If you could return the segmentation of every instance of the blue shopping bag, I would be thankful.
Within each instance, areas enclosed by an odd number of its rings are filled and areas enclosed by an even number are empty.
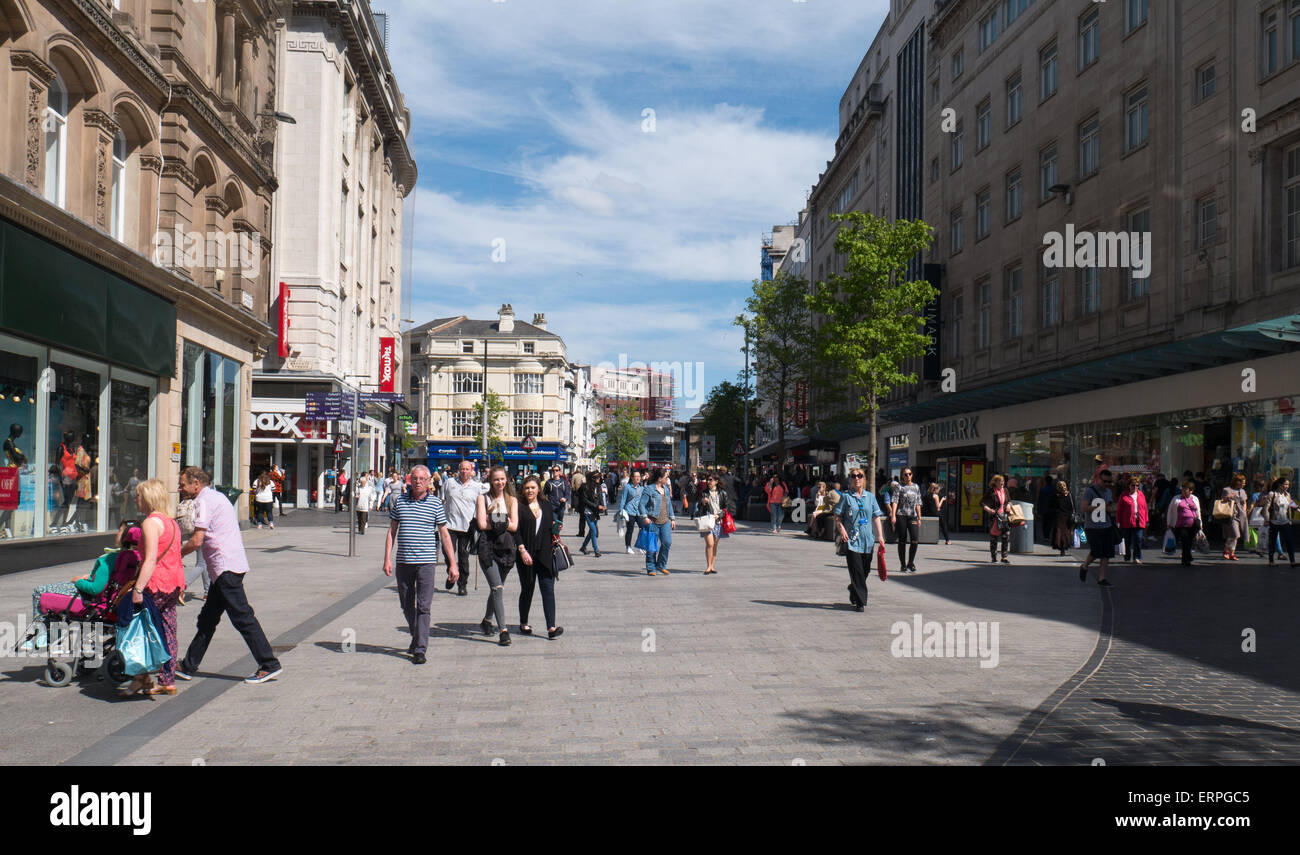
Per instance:
[[[124,658],[125,664],[124,670],[127,675],[134,676],[139,674],[156,672],[171,658],[147,610],[143,609],[135,613],[125,629],[118,628],[116,646]]]
[[[636,548],[644,550],[647,553],[657,553],[659,546],[659,538],[657,532],[649,528],[642,528],[636,539],[635,544]]]

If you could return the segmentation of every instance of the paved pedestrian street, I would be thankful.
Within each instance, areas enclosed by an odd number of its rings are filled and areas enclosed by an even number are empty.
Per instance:
[[[244,533],[252,565],[248,595],[286,670],[264,686],[241,682],[255,667],[238,633],[223,620],[198,677],[172,698],[121,700],[91,672],[64,689],[42,685],[43,658],[0,659],[0,713],[7,727],[0,762],[54,764],[822,764],[1231,764],[1300,762],[1300,642],[1292,612],[1299,575],[1283,567],[1211,561],[1187,570],[1153,553],[1145,566],[1113,569],[1111,592],[1077,580],[1077,559],[1015,554],[1012,565],[991,565],[978,539],[921,548],[918,573],[871,579],[865,614],[847,606],[847,572],[829,544],[746,526],[721,545],[716,576],[703,577],[703,541],[685,525],[675,534],[669,577],[646,577],[640,556],[624,555],[610,525],[602,526],[603,558],[580,557],[556,587],[563,638],[548,642],[538,594],[529,638],[517,633],[518,577],[512,573],[505,591],[513,645],[504,649],[478,631],[488,590],[481,576],[462,599],[438,586],[428,664],[412,666],[394,584],[380,573],[384,528],[376,526],[358,540],[360,557],[347,559],[342,515],[306,512],[285,517],[277,530]],[[32,586],[85,572],[79,564],[0,576],[0,610],[9,621],[28,612]],[[982,644],[960,645],[925,625],[975,622]],[[189,643],[200,602],[179,609],[181,646]],[[1250,629],[1258,652],[1243,652],[1243,631]]]

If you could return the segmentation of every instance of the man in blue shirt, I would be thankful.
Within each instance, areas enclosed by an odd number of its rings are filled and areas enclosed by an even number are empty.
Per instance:
[[[393,547],[396,540],[396,579],[401,606],[411,634],[411,643],[408,651],[414,664],[425,664],[430,625],[430,608],[434,590],[439,541],[448,557],[448,580],[455,583],[459,576],[456,552],[452,548],[447,526],[448,522],[442,502],[429,492],[431,476],[427,467],[422,465],[412,468],[409,492],[397,494],[388,511],[391,521],[385,545],[383,572],[390,577],[394,576]]]

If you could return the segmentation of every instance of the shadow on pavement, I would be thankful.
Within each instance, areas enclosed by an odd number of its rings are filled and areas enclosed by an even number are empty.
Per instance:
[[[1109,698],[1092,698],[1094,703],[1111,706],[1130,719],[1146,724],[1176,727],[1211,727],[1226,728],[1230,727],[1269,731],[1300,739],[1300,730],[1262,723],[1235,717],[1207,714],[1165,705],[1122,701]]]
[[[405,660],[409,658],[406,650],[378,645],[357,643],[351,652],[372,654],[387,655]],[[342,642],[316,642],[315,646],[333,653],[344,653]]]
[[[810,609],[840,611],[854,611],[853,607],[846,603],[817,603],[790,601],[751,600],[752,603],[763,605],[778,606],[788,608]]]

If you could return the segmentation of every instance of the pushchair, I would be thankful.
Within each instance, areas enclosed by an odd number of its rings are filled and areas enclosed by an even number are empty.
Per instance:
[[[122,596],[131,590],[142,563],[140,548],[141,531],[138,524],[132,524],[122,535],[122,546],[113,553],[113,566],[106,586],[100,594],[88,599],[67,594],[42,593],[38,602],[38,617],[28,637],[34,636],[43,628],[49,643],[44,679],[48,686],[64,687],[70,684],[78,672],[102,657],[99,678],[111,680],[116,684],[128,680],[122,655],[115,649],[118,604]],[[75,640],[75,644],[55,643],[56,638],[64,641]]]

